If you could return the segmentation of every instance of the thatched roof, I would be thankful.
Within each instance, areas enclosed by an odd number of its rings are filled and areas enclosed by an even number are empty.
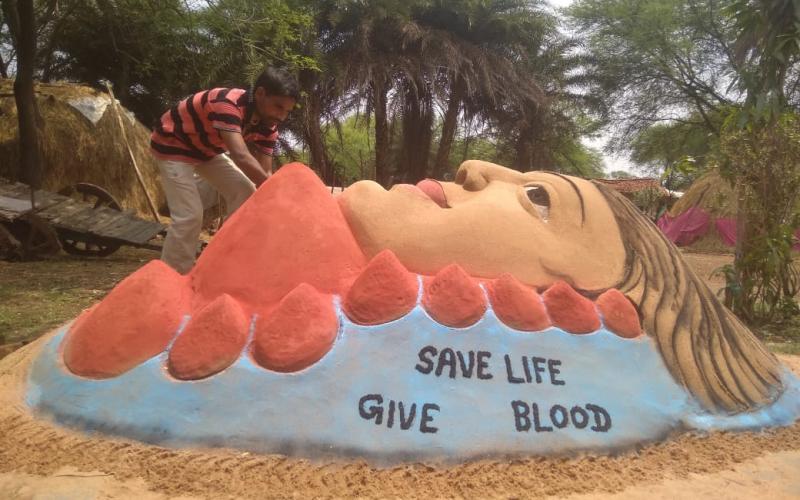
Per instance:
[[[696,180],[670,210],[669,214],[674,217],[693,207],[702,208],[714,217],[736,217],[736,201],[733,190],[729,183],[722,178],[716,168],[712,168]]]
[[[88,182],[106,189],[127,209],[132,209],[144,218],[150,218],[146,197],[138,182],[121,133],[118,119],[108,94],[89,87],[66,83],[36,84],[37,103],[42,121],[40,140],[43,156],[43,186],[45,190],[56,191],[78,182]],[[123,113],[122,121],[127,139],[144,179],[145,185],[158,206],[164,203],[157,167],[149,151],[149,130],[118,104],[116,110]],[[0,176],[9,177],[18,162],[17,115],[13,92],[13,81],[0,79]],[[76,106],[88,111],[85,116]]]
[[[667,197],[669,196],[669,192],[661,186],[660,182],[656,179],[650,178],[632,178],[630,179],[594,179],[595,181],[606,185],[624,194],[630,194],[643,191],[652,190],[659,192],[662,196]]]

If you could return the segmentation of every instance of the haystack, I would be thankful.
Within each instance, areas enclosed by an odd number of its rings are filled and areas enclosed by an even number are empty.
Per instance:
[[[697,251],[728,252],[735,243],[736,235],[735,231],[736,199],[729,183],[722,178],[716,168],[712,168],[696,180],[674,205],[657,221],[657,225],[672,242],[679,246],[688,247],[692,250]]]
[[[126,137],[141,172],[148,191],[158,207],[164,205],[164,197],[156,165],[149,152],[149,139],[150,131],[120,105],[113,108],[109,94],[89,87],[66,83],[39,83],[35,89],[39,111],[43,122],[39,137],[43,160],[42,170],[43,190],[56,191],[81,181],[98,185],[113,195],[125,209],[131,209],[143,218],[152,218],[144,191],[139,184],[121,132],[117,113],[121,113]],[[0,79],[0,176],[8,178],[19,160],[17,114],[13,91],[13,81]]]
[[[693,207],[698,207],[715,217],[736,217],[736,199],[731,185],[720,176],[718,169],[712,168],[696,180],[677,202],[673,205],[669,212],[672,217],[676,217]]]

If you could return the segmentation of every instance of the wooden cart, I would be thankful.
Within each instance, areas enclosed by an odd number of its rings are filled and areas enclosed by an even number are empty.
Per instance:
[[[157,250],[161,248],[153,239],[165,232],[166,226],[156,222],[144,220],[130,212],[122,211],[120,204],[105,190],[92,184],[80,183],[55,193],[40,190],[35,192],[35,208],[32,209],[30,188],[24,184],[11,182],[0,179],[0,224],[21,243],[24,256],[28,258],[56,253],[61,247],[69,254],[102,257],[112,254],[123,245]]]

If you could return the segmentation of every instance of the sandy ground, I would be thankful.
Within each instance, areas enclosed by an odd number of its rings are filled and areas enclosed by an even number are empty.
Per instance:
[[[481,461],[447,468],[413,464],[377,470],[364,463],[317,464],[279,456],[256,455],[233,450],[172,450],[119,439],[85,436],[32,418],[22,400],[23,384],[31,361],[49,335],[0,360],[0,499],[44,499],[135,498],[141,500],[172,498],[398,497],[521,498],[553,496],[576,498],[681,498],[717,496],[723,491],[725,498],[800,498],[800,422],[789,427],[757,433],[715,433],[708,436],[682,435],[673,440],[615,456],[591,456],[567,458],[534,458],[505,461]],[[783,360],[800,374],[800,356],[782,356]]]

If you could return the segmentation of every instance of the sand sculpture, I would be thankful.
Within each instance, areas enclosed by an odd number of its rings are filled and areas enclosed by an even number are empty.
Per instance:
[[[453,184],[426,180],[416,186],[399,185],[387,191],[373,182],[358,182],[334,198],[309,168],[296,163],[282,167],[224,226],[187,277],[154,260],[120,283],[106,298],[50,339],[31,368],[26,402],[39,414],[65,425],[168,445],[214,445],[315,457],[360,457],[388,463],[405,460],[465,460],[477,457],[613,450],[662,438],[680,430],[750,429],[792,424],[800,415],[800,384],[692,273],[672,244],[622,196],[600,185],[552,172],[521,173],[482,161],[463,163]]]

